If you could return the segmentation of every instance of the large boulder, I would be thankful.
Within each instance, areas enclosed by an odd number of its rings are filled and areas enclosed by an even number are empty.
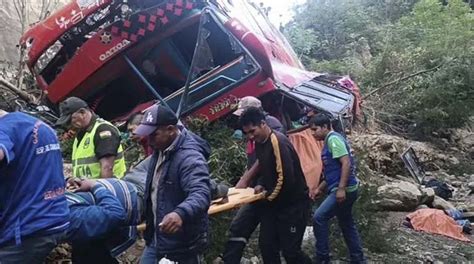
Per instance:
[[[375,203],[379,208],[383,210],[398,211],[411,211],[415,209],[420,203],[422,197],[422,193],[416,185],[409,182],[403,181],[395,182],[381,186],[377,190],[377,195],[378,197]]]
[[[438,196],[435,196],[433,201],[432,203],[432,207],[437,209],[446,210],[451,209],[455,209],[455,207],[449,202]]]
[[[420,200],[420,203],[423,204],[431,204],[433,201],[436,195],[435,196],[435,192],[433,188],[425,188],[421,189],[422,196]]]
[[[474,182],[470,182],[468,185],[469,190],[472,192],[474,192]]]
[[[365,162],[371,170],[393,178],[397,175],[403,175],[410,176],[400,156],[408,147],[412,147],[424,169],[428,171],[434,171],[444,167],[459,163],[457,158],[449,154],[445,154],[432,144],[426,142],[412,141],[401,137],[384,134],[354,134],[350,136],[351,145],[355,150],[357,155],[359,155],[359,159],[363,158]]]

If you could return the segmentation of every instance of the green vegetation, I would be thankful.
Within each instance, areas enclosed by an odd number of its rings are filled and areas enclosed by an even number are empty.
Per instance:
[[[219,181],[228,183],[233,186],[243,173],[245,169],[247,159],[244,149],[244,142],[237,140],[232,137],[234,131],[227,126],[225,121],[221,121],[210,123],[203,119],[191,119],[186,122],[189,129],[203,138],[208,141],[211,146],[212,150],[209,160],[209,165],[211,173],[211,177]],[[206,263],[210,263],[222,253],[228,237],[227,232],[235,212],[230,210],[229,212],[221,213],[210,217],[210,245],[205,257]]]
[[[212,151],[209,160],[209,166],[212,174],[211,177],[223,182],[229,183],[233,186],[244,172],[247,159],[244,148],[244,142],[233,138],[232,136],[234,132],[232,129],[227,126],[225,120],[211,123],[203,119],[191,119],[186,122],[189,129],[203,138],[208,141],[211,146]]]
[[[367,98],[364,111],[383,127],[391,132],[402,134],[423,136],[436,130],[462,126],[474,112],[474,70],[474,16],[469,5],[460,0],[441,1],[437,0],[393,0],[385,1],[363,0],[307,0],[307,2],[295,9],[296,16],[285,28],[285,33],[307,67],[316,71],[351,75],[361,86],[362,91]]]

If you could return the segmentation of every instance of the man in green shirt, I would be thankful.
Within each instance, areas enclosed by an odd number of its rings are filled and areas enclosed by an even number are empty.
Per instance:
[[[328,223],[330,219],[336,216],[350,254],[351,263],[366,263],[362,249],[360,237],[355,225],[352,213],[352,207],[357,198],[358,192],[358,180],[356,176],[356,169],[354,160],[350,150],[349,144],[343,136],[332,129],[330,118],[323,114],[319,114],[310,119],[310,127],[316,140],[324,140],[324,146],[322,153],[324,180],[315,191],[311,191],[310,195],[313,199],[321,195],[323,191],[327,189],[328,195],[316,211],[313,217],[313,222],[314,232],[316,239],[316,255],[318,263],[329,263],[329,228]]]

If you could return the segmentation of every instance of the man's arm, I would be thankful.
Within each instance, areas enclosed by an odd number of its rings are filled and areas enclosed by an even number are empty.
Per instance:
[[[115,175],[113,175],[113,170],[115,158],[115,156],[107,156],[99,159],[100,166],[101,168],[100,174],[100,178],[111,178]]]
[[[81,241],[100,238],[104,236],[112,230],[125,224],[126,220],[126,212],[116,197],[108,190],[104,187],[98,184],[95,184],[90,191],[93,193],[96,204],[88,206],[83,206],[76,208],[72,207],[70,217],[71,227],[72,233],[69,234],[68,240],[75,241]]]
[[[178,231],[182,227],[183,223],[197,217],[202,217],[204,213],[207,217],[207,210],[209,209],[211,197],[210,182],[209,172],[207,163],[202,155],[196,153],[196,155],[191,156],[182,162],[184,165],[182,169],[178,172],[180,176],[180,185],[187,196],[184,201],[177,206],[174,211],[164,216],[160,224],[159,225],[161,232],[172,234]]]
[[[259,163],[258,159],[257,159],[250,169],[246,170],[242,177],[240,179],[235,188],[247,188],[250,184],[255,178],[258,174],[259,170],[260,170]]]
[[[13,150],[13,143],[11,139],[5,132],[1,131],[0,132],[0,165],[9,163],[13,160],[15,159],[15,154]]]
[[[327,183],[324,179],[315,189],[311,189],[309,190],[309,194],[310,198],[314,200],[319,198],[323,194],[327,187]]]
[[[211,199],[210,182],[209,170],[206,162],[203,157],[196,160],[195,157],[189,157],[183,161],[184,165],[180,172],[180,184],[187,197],[181,204],[180,203],[174,211],[180,216],[183,221],[189,220],[202,213],[206,213],[209,208]]]
[[[96,133],[94,137],[95,151],[96,156],[99,160],[101,167],[100,178],[110,178],[114,176],[113,173],[114,162],[118,154],[118,149],[120,145],[120,136],[117,132],[116,128],[113,127],[108,124],[101,124],[97,129]]]
[[[345,188],[347,185],[350,173],[350,163],[349,152],[343,139],[336,135],[334,136],[330,136],[328,140],[328,147],[331,153],[333,158],[339,160],[341,164],[341,172],[340,179],[338,187],[336,194],[336,200],[340,203],[344,201],[346,197],[346,192]]]
[[[345,189],[345,186],[346,188],[350,173],[350,160],[348,155],[346,155],[341,157],[340,156],[339,160],[341,164],[341,177],[338,188],[340,188]]]
[[[273,150],[274,155],[276,160],[276,169],[277,175],[276,184],[271,192],[266,198],[270,201],[276,199],[280,192],[283,187],[283,183],[286,179],[287,184],[291,186],[294,182],[294,173],[295,169],[292,164],[294,164],[292,155],[288,145],[287,146],[285,142],[281,143],[276,135],[273,132],[270,139],[272,144]],[[287,144],[291,144],[288,141]]]

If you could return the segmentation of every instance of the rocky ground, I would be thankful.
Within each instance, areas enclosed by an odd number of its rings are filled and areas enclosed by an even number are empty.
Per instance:
[[[350,139],[358,157],[359,173],[365,191],[362,195],[355,209],[367,257],[370,262],[385,263],[464,263],[474,261],[474,244],[460,241],[441,236],[414,231],[401,225],[407,214],[422,206],[442,208],[456,207],[474,211],[474,166],[472,160],[474,152],[474,133],[464,130],[452,132],[449,138],[440,139],[440,144],[435,144],[407,140],[403,138],[384,134],[374,134],[368,133],[351,135]],[[433,177],[446,182],[454,189],[453,196],[447,202],[425,188],[419,186],[404,167],[400,154],[409,146],[413,147],[428,177]],[[331,231],[333,258],[341,263],[348,262],[346,251],[337,225],[333,225]],[[246,250],[242,263],[262,263],[257,244],[257,234],[255,234]],[[119,258],[121,263],[138,263],[144,244],[143,240],[139,240],[135,245]],[[49,263],[66,263],[70,261],[68,246],[58,247],[52,254]],[[314,240],[311,227],[307,228],[303,245],[304,250],[311,256],[314,252]],[[222,263],[218,258],[210,263]],[[474,235],[466,236],[474,242]]]

